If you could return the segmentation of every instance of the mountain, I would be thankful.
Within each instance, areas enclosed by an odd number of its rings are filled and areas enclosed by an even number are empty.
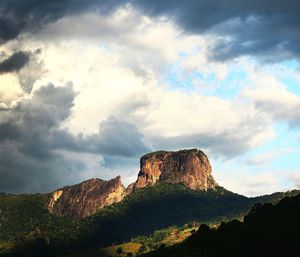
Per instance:
[[[252,208],[249,214],[244,217],[244,222],[233,220],[227,223],[222,223],[218,229],[211,228],[206,225],[201,225],[199,230],[187,240],[183,243],[173,246],[165,248],[162,247],[158,250],[142,256],[149,257],[161,257],[165,256],[174,257],[180,256],[191,257],[199,256],[197,257],[250,257],[254,256],[259,257],[281,257],[285,256],[294,257],[298,257],[300,252],[300,195],[293,197],[287,197],[280,201],[276,206],[269,203],[263,205],[258,204]]]
[[[217,184],[211,174],[212,171],[210,163],[207,157],[201,150],[194,149],[189,150],[171,151],[159,151],[147,154],[141,157],[140,162],[140,169],[136,182],[130,185],[125,189],[119,176],[113,179],[106,181],[99,179],[90,179],[79,184],[62,188],[55,191],[49,195],[47,202],[45,206],[52,214],[60,216],[66,216],[74,218],[85,218],[93,214],[97,211],[107,206],[121,201],[127,195],[137,190],[145,187],[152,186],[159,183],[182,184],[191,189],[201,191],[211,189],[216,189]]]
[[[192,190],[183,185],[159,183],[151,187],[147,187],[137,190],[126,197],[120,202],[106,207],[87,218],[78,220],[67,217],[60,217],[49,213],[44,207],[45,195],[0,195],[0,207],[1,211],[0,218],[0,256],[18,257],[22,256],[35,257],[55,257],[83,251],[89,252],[91,249],[108,246],[128,241],[137,236],[148,235],[158,229],[174,225],[181,225],[194,220],[203,223],[218,223],[241,217],[246,214],[255,203],[282,199],[285,195],[297,195],[300,191],[293,191],[285,193],[278,193],[269,196],[250,198],[235,194],[220,187],[215,190],[201,191]]]
[[[89,216],[93,214],[98,210],[104,207],[121,201],[126,195],[126,190],[122,183],[120,176],[116,177],[116,178],[106,181],[99,179],[91,179],[83,182],[77,185],[72,186],[68,186],[57,190],[50,195],[45,206],[49,211],[51,213],[60,216],[67,216],[75,218],[84,218]]]
[[[120,176],[108,181],[97,179],[87,180],[77,185],[64,187],[49,194],[20,195],[0,194],[0,256],[49,256],[54,257],[95,248],[108,246],[127,241],[134,237],[151,234],[156,230],[174,225],[181,225],[193,221],[204,223],[219,222],[241,217],[246,214],[253,205],[260,202],[271,202],[280,200],[287,195],[297,195],[298,191],[279,193],[267,196],[249,198],[229,191],[216,184],[211,174],[211,168],[207,157],[199,150],[194,149],[174,152],[166,152],[162,151],[149,154],[142,157],[140,171],[136,182],[126,189],[122,184]]]
[[[170,151],[161,151],[150,153],[141,157],[140,164],[140,170],[137,181],[130,186],[133,190],[153,185],[160,182],[165,182],[175,184],[181,183],[191,189],[198,190],[206,190],[215,188],[217,184],[211,174],[212,171],[210,163],[206,155],[202,151],[195,149],[190,150]]]

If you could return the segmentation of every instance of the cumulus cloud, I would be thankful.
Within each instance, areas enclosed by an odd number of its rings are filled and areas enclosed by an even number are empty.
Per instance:
[[[281,183],[282,179],[285,175],[284,172],[268,168],[260,169],[258,170],[242,165],[238,162],[231,160],[220,163],[212,162],[214,176],[218,183],[228,189],[234,192],[238,192],[244,195],[249,196],[255,196],[273,193],[277,191],[286,191],[288,188]]]
[[[256,85],[265,84],[265,88],[260,86],[229,97],[206,95],[194,88],[189,76],[195,72],[192,80],[209,86],[206,82],[211,80],[220,87],[230,87],[236,82],[229,78],[230,69],[237,67],[243,72],[257,74],[256,70],[248,71],[241,59],[237,60],[234,67],[226,60],[245,55],[255,55],[268,61],[276,61],[299,55],[297,18],[299,5],[292,1],[283,5],[287,12],[282,12],[283,3],[276,0],[272,6],[265,1],[241,3],[235,0],[225,1],[130,1],[98,1],[94,0],[82,1],[73,0],[61,1],[0,1],[0,38],[1,48],[13,52],[20,48],[31,54],[30,59],[19,69],[1,74],[0,93],[0,138],[1,152],[0,163],[1,177],[8,182],[0,184],[0,190],[14,192],[45,191],[92,176],[111,178],[107,174],[126,174],[126,182],[137,174],[139,156],[151,150],[197,147],[203,149],[216,159],[227,160],[239,156],[275,137],[274,122],[282,121],[294,126],[299,126],[299,97],[269,80],[252,82]],[[241,76],[238,91],[248,86],[248,80]],[[254,182],[246,188],[257,187],[263,191],[264,186]],[[64,84],[70,79],[75,86],[67,85],[60,88],[54,85]],[[265,186],[269,188],[278,182],[271,179]],[[264,160],[248,160],[256,165]],[[250,172],[237,181],[242,183]],[[227,61],[219,63],[208,58]],[[49,80],[55,83],[44,86]],[[263,176],[256,181],[263,181]],[[35,52],[40,47],[42,51]],[[175,67],[175,73],[170,72]]]
[[[271,6],[268,1],[250,1],[244,2],[236,0],[220,1],[202,1],[190,0],[182,2],[178,1],[176,2],[168,0],[156,2],[145,0],[143,1],[134,1],[134,4],[141,7],[144,11],[150,15],[159,16],[167,16],[174,20],[188,32],[197,33],[209,33],[217,35],[220,39],[212,48],[212,57],[221,60],[228,59],[243,55],[255,55],[260,56],[270,61],[276,61],[295,56],[299,57],[299,23],[297,17],[300,7],[299,2],[295,0],[291,0],[283,2],[278,0],[272,2]],[[272,53],[276,53],[275,57]]]
[[[50,147],[53,135],[58,128],[59,124],[67,118],[70,114],[70,110],[73,106],[74,92],[71,86],[65,87],[56,87],[52,84],[40,88],[29,98],[20,99],[14,108],[10,108],[1,114],[0,133],[1,155],[0,162],[1,178],[0,191],[16,192],[45,191],[52,187],[56,184],[72,169],[72,165],[54,152]]]
[[[103,13],[110,13],[118,7],[129,5],[140,10],[147,15],[155,17],[166,17],[174,21],[186,31],[190,33],[197,33],[201,34],[206,33],[217,35],[220,40],[212,47],[212,57],[221,60],[233,58],[243,55],[253,55],[260,56],[269,61],[276,61],[296,56],[298,59],[300,53],[299,44],[300,38],[298,16],[300,6],[297,0],[289,0],[284,2],[277,0],[272,2],[271,6],[268,1],[249,1],[245,3],[237,0],[220,1],[218,0],[214,1],[208,0],[203,1],[189,0],[184,2],[167,0],[154,2],[147,0],[138,1],[132,0],[108,1],[104,0],[100,1],[92,0],[81,2],[83,1],[71,0],[58,2],[54,0],[41,2],[31,1],[21,2],[2,0],[0,12],[1,16],[0,24],[2,28],[0,38],[2,42],[13,39],[24,33],[34,33],[45,25],[56,21],[68,15],[80,14],[92,10],[97,10]]]
[[[109,10],[113,7],[110,1],[105,0],[99,1],[90,0],[86,1],[71,0],[61,1],[54,0],[46,1],[39,1],[39,2],[32,0],[24,2],[16,1],[1,0],[0,17],[1,30],[0,35],[0,43],[17,38],[20,34],[34,32],[41,28],[46,24],[50,23],[57,20],[67,14],[76,14],[82,12],[95,6],[101,8],[102,11]]]
[[[300,98],[298,95],[288,91],[286,87],[271,77],[263,77],[260,79],[255,79],[256,87],[246,90],[244,93],[245,96],[251,98],[255,104],[256,108],[266,113],[272,117],[274,121],[278,121],[288,123],[292,127],[299,127],[300,115]]]
[[[149,150],[142,141],[142,135],[135,126],[127,122],[111,118],[106,121],[101,123],[99,133],[85,136],[72,134],[67,130],[61,128],[62,123],[66,121],[70,116],[76,94],[71,83],[63,87],[57,87],[52,84],[49,84],[34,91],[30,97],[20,99],[13,108],[9,108],[1,112],[0,133],[1,156],[0,161],[1,179],[0,190],[13,192],[36,191],[46,191],[52,189],[54,185],[75,182],[82,174],[86,169],[87,164],[71,155],[66,155],[60,154],[60,151],[85,153],[85,154],[109,156],[117,156],[132,157]]]
[[[82,133],[82,140],[88,141],[91,136],[93,142],[89,148],[76,150],[95,153],[97,148],[105,149],[107,144],[114,144],[114,138],[108,143],[103,133],[109,130],[113,131],[118,127],[134,147],[126,149],[131,145],[122,147],[121,139],[117,142],[124,152],[132,152],[137,158],[139,153],[152,149],[177,149],[183,147],[194,147],[205,148],[216,157],[231,158],[243,153],[273,138],[274,134],[271,121],[267,115],[258,111],[253,103],[243,102],[243,99],[226,100],[216,97],[202,95],[199,91],[186,92],[182,90],[171,90],[159,81],[159,75],[148,78],[142,78],[131,71],[131,67],[124,68],[123,63],[123,51],[116,51],[112,53],[110,49],[96,48],[91,42],[84,49],[81,44],[67,41],[63,47],[58,48],[53,46],[44,49],[45,61],[45,66],[49,71],[48,76],[57,81],[70,77],[74,82],[74,86],[80,94],[76,97],[72,118],[64,125],[72,132]],[[140,133],[143,135],[149,147],[144,147],[140,138]],[[68,142],[60,140],[66,145],[72,145],[76,140],[70,137]],[[82,61],[76,63],[78,52],[82,53]],[[101,152],[111,159],[111,154],[107,148],[107,153]],[[151,68],[145,60],[147,69]],[[182,38],[180,42],[184,42],[187,38]],[[64,53],[64,59],[58,58]],[[171,35],[169,41],[175,38]],[[99,130],[98,123],[102,122]],[[132,135],[125,131],[131,131]]]
[[[46,72],[44,68],[43,62],[44,61],[40,60],[41,49],[36,50],[30,54],[30,58],[26,65],[17,73],[18,80],[23,92],[27,93],[31,92],[36,81],[40,79],[43,75]]]

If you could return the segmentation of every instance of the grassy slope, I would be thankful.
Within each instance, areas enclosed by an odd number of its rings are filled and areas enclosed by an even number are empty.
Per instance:
[[[186,239],[194,233],[199,227],[199,223],[192,222],[194,223],[187,224],[181,227],[174,226],[155,231],[154,233],[149,236],[141,236],[131,239],[131,242],[115,245],[108,247],[86,251],[70,255],[67,257],[110,257],[114,257],[131,255],[134,256],[152,251],[159,248],[163,245],[165,246],[169,246],[183,242]],[[122,251],[119,250],[122,249]]]
[[[282,198],[282,194],[260,198],[248,198],[233,193],[221,188],[216,191],[201,192],[188,189],[181,185],[160,184],[155,186],[139,190],[129,196],[120,203],[104,208],[91,217],[81,221],[75,221],[65,218],[54,217],[43,209],[44,195],[23,195],[19,196],[5,195],[0,195],[0,238],[3,250],[0,245],[0,255],[5,256],[4,253],[8,247],[3,247],[3,245],[13,245],[6,243],[13,241],[18,245],[13,249],[19,249],[17,254],[29,248],[31,252],[30,256],[39,256],[41,251],[46,251],[49,256],[56,256],[69,251],[76,251],[115,244],[126,241],[139,235],[147,235],[158,229],[174,225],[180,225],[195,220],[205,223],[210,222],[217,222],[235,217],[240,217],[247,212],[252,205],[257,202]]]
[[[142,256],[149,257],[177,257],[181,256],[190,257],[244,257],[280,257],[285,256],[294,257],[298,257],[300,252],[300,195],[292,197],[286,197],[276,205],[267,204],[255,206],[248,215],[244,219],[244,223],[234,220],[228,223],[222,223],[218,229],[211,229],[203,224],[198,231],[183,243],[173,246],[156,250]]]

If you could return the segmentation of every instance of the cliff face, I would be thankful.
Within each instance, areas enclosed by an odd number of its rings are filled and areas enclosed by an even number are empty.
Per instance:
[[[58,190],[52,193],[48,200],[46,204],[46,208],[52,213],[59,216],[67,216],[75,218],[84,218],[89,216],[94,213],[98,210],[104,207],[120,201],[124,198],[126,194],[126,190],[121,181],[120,176],[116,177],[116,178],[106,181],[99,179],[91,179],[83,182],[79,184],[73,186],[69,186]]]
[[[134,184],[130,185],[128,189],[134,190],[148,186],[151,186],[159,182],[177,183],[181,183],[192,189],[199,190],[206,190],[210,188],[215,188],[217,184],[211,174],[211,167],[208,158],[202,151],[195,149],[189,150],[182,150],[174,152],[161,151],[150,153],[142,157],[140,161],[140,170],[137,181]]]
[[[50,195],[45,207],[52,213],[59,216],[67,216],[75,218],[84,218],[90,216],[98,210],[104,207],[121,201],[125,196],[138,189],[154,185],[160,182],[177,183],[181,183],[190,188],[196,190],[206,190],[210,188],[215,188],[217,184],[211,174],[211,167],[208,158],[202,151],[195,149],[183,150],[174,152],[168,151],[160,151],[147,154],[140,159],[140,169],[136,183],[129,185],[126,190],[121,181],[120,176],[110,180],[106,181],[99,179],[91,179],[76,185],[65,187],[54,192]]]

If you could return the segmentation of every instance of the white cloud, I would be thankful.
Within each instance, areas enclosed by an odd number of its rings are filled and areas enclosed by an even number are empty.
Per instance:
[[[293,152],[296,150],[292,148],[283,148],[285,149],[275,150],[271,150],[267,152],[260,154],[246,160],[246,164],[260,166],[267,165],[272,161],[277,158],[280,157],[282,158],[283,156]]]
[[[214,169],[214,176],[219,184],[229,190],[235,192],[248,196],[256,196],[260,195],[269,194],[280,191],[286,191],[287,187],[281,184],[281,182],[284,177],[282,173],[278,172],[271,171],[267,169],[262,170],[258,171],[239,165],[238,162],[234,163],[232,161],[222,162],[221,168]]]
[[[292,187],[291,188],[291,189],[294,188],[300,189],[300,171],[296,171],[288,173],[287,177]]]
[[[30,38],[25,37],[19,42],[20,46],[29,50],[42,49],[41,57],[44,70],[39,70],[34,86],[34,90],[51,81],[56,84],[63,84],[72,80],[77,95],[71,116],[60,126],[67,128],[74,134],[81,133],[87,135],[99,132],[99,123],[103,124],[112,116],[134,125],[144,137],[147,146],[155,148],[169,148],[194,147],[205,148],[212,156],[229,158],[241,155],[275,137],[274,120],[283,120],[291,123],[298,115],[299,97],[287,91],[273,75],[268,75],[255,69],[247,58],[237,60],[233,63],[226,62],[222,63],[211,62],[207,57],[208,52],[215,39],[211,37],[197,36],[184,34],[173,24],[161,19],[150,19],[131,9],[119,9],[110,17],[92,13],[71,17],[65,17],[52,24]],[[170,65],[178,66],[178,77],[183,79],[194,71],[215,75],[217,83],[223,81],[230,70],[239,66],[247,72],[247,79],[241,87],[243,92],[235,98],[225,100],[219,97],[203,95],[199,90],[171,89],[164,77]],[[270,192],[277,188],[278,182],[270,172],[255,176],[247,170],[235,177],[228,167],[220,178],[220,184],[242,193],[255,194]],[[125,159],[131,163],[125,169],[109,166],[118,161],[108,156],[98,156],[102,160],[100,164],[94,154],[83,154],[82,161],[86,163],[83,178],[98,175],[97,168],[104,172],[114,175],[121,171],[128,184],[138,171],[136,159]],[[22,94],[17,76],[11,74],[0,77],[0,95],[3,108]],[[261,163],[275,157],[268,155],[259,157],[251,162]],[[64,158],[76,159],[79,154],[68,151],[63,153]],[[35,75],[35,67],[31,66],[22,72]],[[256,192],[250,192],[251,188],[255,188]],[[126,163],[119,158],[119,163]],[[14,47],[13,41],[10,47]]]
[[[265,74],[258,73],[250,75],[253,87],[244,91],[244,96],[250,98],[255,104],[256,108],[262,112],[264,112],[271,117],[276,121],[286,122],[291,126],[299,126],[300,116],[300,96],[297,95],[289,91],[288,90],[285,85],[278,81],[277,77]]]
[[[172,90],[166,85],[161,80],[168,65],[178,64],[182,76],[193,70],[201,70],[205,73],[215,73],[218,79],[223,79],[228,69],[228,64],[212,63],[206,57],[206,52],[215,39],[183,34],[177,27],[163,19],[150,19],[129,8],[116,11],[112,16],[102,16],[91,13],[76,17],[65,17],[50,25],[32,39],[25,39],[23,44],[34,49],[42,46],[42,57],[47,73],[41,75],[40,83],[44,84],[50,81],[61,84],[72,80],[75,89],[78,93],[71,118],[66,121],[63,126],[67,127],[74,133],[94,133],[98,132],[99,123],[112,116],[127,120],[135,124],[143,134],[149,145],[159,146],[151,140],[158,136],[164,138],[166,146],[175,137],[185,138],[194,135],[200,135],[209,139],[204,138],[206,148],[216,155],[226,155],[226,151],[236,147],[230,153],[240,154],[269,140],[275,136],[269,116],[257,110],[254,104],[246,102],[242,99],[224,100],[217,97],[203,95],[197,91]],[[216,148],[216,142],[210,143],[211,138],[225,142]],[[190,146],[183,142],[172,147]],[[145,71],[137,73],[137,67]],[[202,147],[200,142],[196,147]]]

